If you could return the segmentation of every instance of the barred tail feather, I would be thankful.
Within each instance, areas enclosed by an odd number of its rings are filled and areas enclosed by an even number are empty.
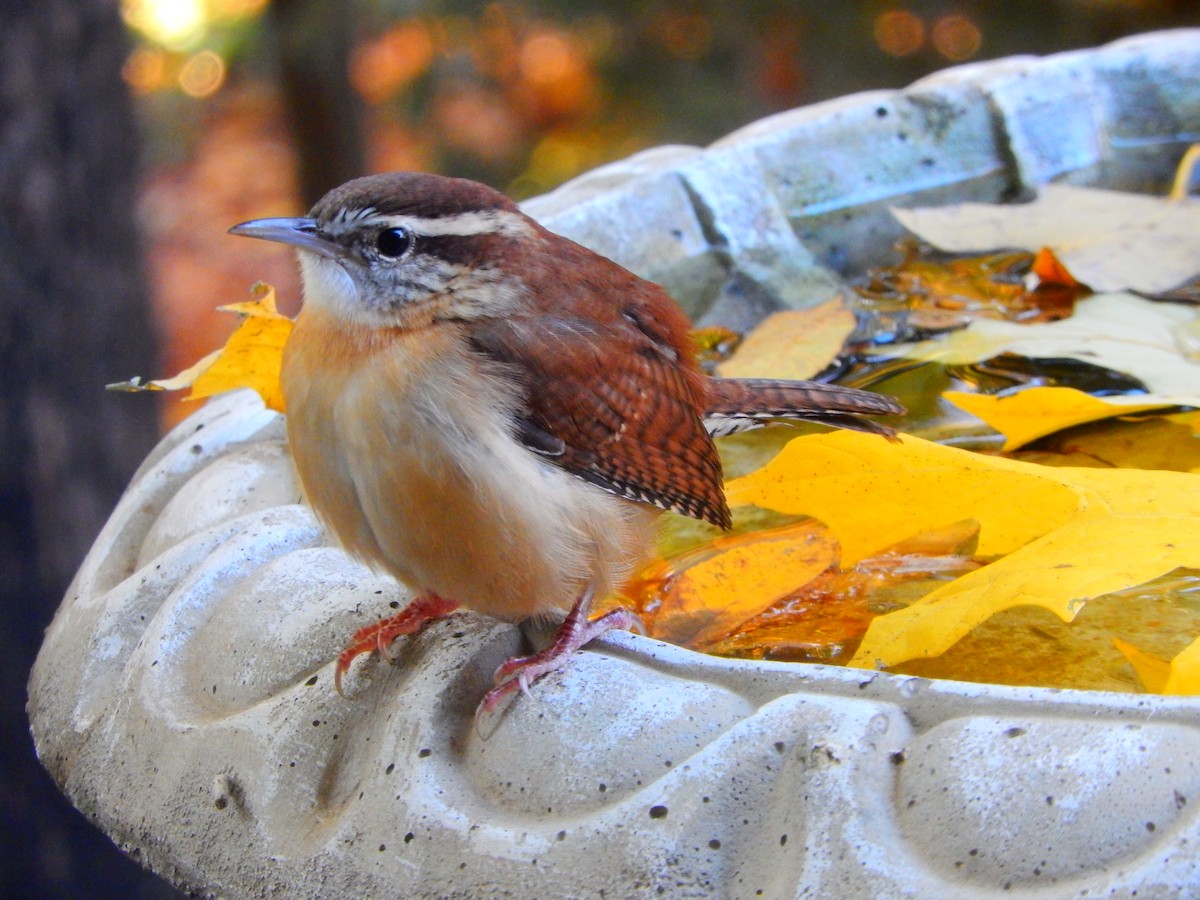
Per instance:
[[[734,379],[712,378],[710,382],[705,424],[712,436],[722,436],[762,426],[775,419],[812,421],[830,426],[879,434],[890,439],[895,437],[894,429],[861,417],[868,415],[899,415],[905,412],[904,407],[890,397],[849,387],[819,382],[763,379]]]

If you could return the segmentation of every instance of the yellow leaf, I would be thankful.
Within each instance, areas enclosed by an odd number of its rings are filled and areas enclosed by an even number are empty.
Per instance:
[[[1038,606],[1049,610],[1065,621],[1071,621],[1087,600],[1145,582],[1180,567],[1200,565],[1200,508],[1195,508],[1192,515],[1111,515],[1104,511],[1089,509],[1076,520],[1059,527],[1009,555],[937,589],[910,606],[874,619],[850,665],[870,668],[893,665],[915,658],[939,655],[993,614],[1018,606]],[[1178,473],[1137,473],[1172,475],[1194,480],[1194,476]],[[1110,470],[1087,470],[1109,474]]]
[[[1144,689],[1151,693],[1162,693],[1171,673],[1171,667],[1170,662],[1154,656],[1119,638],[1113,638],[1113,645],[1128,659]]]
[[[939,655],[991,615],[1016,606],[1040,606],[1070,622],[1088,599],[1142,584],[1181,567],[1200,567],[1200,477],[1184,472],[1048,467],[974,454],[906,436],[898,446],[855,432],[837,432],[794,439],[770,464],[726,487],[732,504],[752,503],[785,513],[810,515],[827,523],[844,548],[842,569],[906,537],[970,518],[980,523],[978,558],[1002,557],[929,593],[913,604],[874,619],[850,665],[894,666],[911,659]]]
[[[1077,490],[1087,494],[1090,513],[1118,516],[1165,516],[1196,517],[1200,523],[1200,475],[1184,472],[1120,469],[1064,468],[1051,469],[1059,480]]]
[[[284,404],[279,380],[283,349],[292,328],[292,320],[277,312],[273,289],[269,285],[255,285],[253,301],[221,307],[222,310],[237,312],[245,318],[227,342],[219,358],[194,381],[189,399],[199,399],[242,387],[251,387],[259,393],[268,408],[283,412]]]
[[[874,436],[844,431],[795,438],[766,466],[727,485],[726,491],[731,505],[752,504],[786,513],[810,515],[828,524],[842,544],[841,567],[845,567],[916,534],[972,519],[980,521],[979,556],[986,559],[1013,551],[1074,517],[1086,501],[1079,491],[1061,482],[1061,470],[978,455],[905,436],[901,444],[891,444]]]
[[[953,404],[979,418],[1006,437],[1003,451],[1011,451],[1042,437],[1073,426],[1118,416],[1171,407],[1177,404],[1166,402],[1129,403],[1108,401],[1069,387],[1032,387],[1007,396],[998,396],[952,391],[943,392],[942,396]]]
[[[651,636],[693,646],[715,640],[762,612],[781,597],[801,587],[830,567],[835,560],[835,547],[825,527],[810,521],[782,528],[773,533],[724,538],[698,552],[684,555],[645,573],[627,589],[631,596],[653,596],[656,609],[645,617]]]
[[[242,316],[242,322],[223,347],[209,354],[174,377],[143,382],[139,377],[107,386],[109,390],[126,391],[148,391],[191,389],[187,399],[200,399],[238,388],[248,387],[257,391],[268,408],[283,412],[284,406],[279,380],[283,349],[292,328],[292,320],[277,312],[274,291],[269,285],[258,283],[252,289],[252,300],[220,307],[224,311],[234,312]]]
[[[1196,639],[1170,662],[1158,658],[1120,639],[1114,638],[1114,643],[1130,662],[1143,686],[1148,692],[1177,695],[1200,695],[1200,638]]]
[[[725,377],[755,377],[807,379],[819,372],[838,356],[855,326],[854,315],[847,308],[843,297],[839,297],[811,309],[781,311],[770,315],[745,337],[731,358],[718,366],[718,373]]]
[[[1172,659],[1170,666],[1171,671],[1162,693],[1184,695],[1195,695],[1200,694],[1200,639],[1197,639]]]
[[[1200,440],[1196,439],[1200,423],[1200,410],[1187,412],[1163,413],[1131,419],[1108,420],[1051,436],[1039,442],[1039,450],[1025,449],[1016,451],[1015,457],[1023,461],[1063,467],[1122,468],[1200,472]]]

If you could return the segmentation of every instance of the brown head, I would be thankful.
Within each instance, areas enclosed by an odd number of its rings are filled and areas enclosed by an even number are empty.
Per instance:
[[[300,254],[307,305],[354,325],[376,328],[411,325],[413,318],[468,318],[505,312],[500,307],[514,290],[501,262],[543,231],[504,195],[476,182],[421,173],[391,173],[358,178],[333,190],[314,205],[308,217],[253,220],[234,227],[230,233],[291,244],[306,252]]]

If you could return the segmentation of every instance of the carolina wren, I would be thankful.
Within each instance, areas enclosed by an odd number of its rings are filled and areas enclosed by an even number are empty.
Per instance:
[[[570,653],[607,630],[636,624],[632,614],[620,609],[588,622],[592,599],[619,588],[648,553],[658,511],[672,510],[728,529],[731,521],[713,438],[779,419],[803,419],[890,435],[892,431],[858,416],[904,412],[891,398],[825,383],[711,378],[697,368],[685,315],[662,288],[536,223],[503,195],[474,181],[397,172],[356,179],[328,193],[305,218],[258,219],[235,226],[231,233],[290,244],[299,249],[305,301],[284,352],[282,375],[290,447],[309,503],[348,552],[412,587],[420,596],[395,617],[360,630],[337,661],[337,685],[351,660],[462,606],[505,620],[569,611],[549,648],[502,664],[480,708],[489,711],[505,696],[563,665]]]

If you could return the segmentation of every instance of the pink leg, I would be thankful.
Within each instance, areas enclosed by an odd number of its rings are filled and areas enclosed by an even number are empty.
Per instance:
[[[457,602],[444,599],[436,595],[430,594],[418,597],[396,615],[361,628],[354,634],[349,645],[339,655],[335,669],[334,681],[337,692],[342,695],[342,677],[354,659],[361,654],[376,651],[387,660],[392,661],[387,648],[396,637],[418,633],[432,621],[443,617],[455,611],[460,606]]]
[[[528,695],[530,685],[537,679],[564,666],[573,653],[594,639],[614,629],[643,631],[641,622],[633,612],[622,608],[615,609],[590,622],[587,618],[595,592],[589,587],[575,603],[548,647],[532,655],[507,659],[497,670],[494,676],[495,686],[483,697],[475,717],[491,711],[507,696],[519,690]]]

